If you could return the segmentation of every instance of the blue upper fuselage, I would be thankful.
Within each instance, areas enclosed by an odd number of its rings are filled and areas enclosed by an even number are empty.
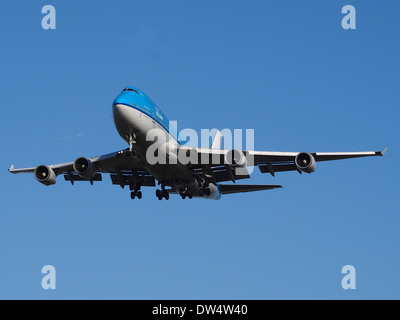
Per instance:
[[[148,96],[138,89],[130,86],[125,88],[117,97],[114,101],[112,105],[118,104],[122,104],[136,109],[146,114],[161,125],[165,129],[169,132],[169,120],[161,110],[157,108],[155,104]]]
[[[113,106],[116,104],[120,104],[125,105],[129,107],[134,108],[144,113],[150,117],[155,121],[162,127],[176,140],[181,144],[182,142],[178,141],[177,136],[177,128],[171,127],[168,119],[166,116],[155,104],[147,95],[140,90],[134,87],[130,86],[124,89],[117,97],[113,102]]]

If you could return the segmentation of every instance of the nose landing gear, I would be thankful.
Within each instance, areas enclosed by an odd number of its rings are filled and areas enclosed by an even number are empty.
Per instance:
[[[132,134],[127,134],[126,136],[129,142],[129,151],[132,152],[134,148],[134,144],[136,143],[136,134],[134,133],[130,133]]]

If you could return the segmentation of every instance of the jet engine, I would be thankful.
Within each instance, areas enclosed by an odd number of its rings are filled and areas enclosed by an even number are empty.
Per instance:
[[[36,167],[34,171],[34,176],[36,180],[43,184],[47,186],[52,185],[56,183],[56,175],[54,171],[48,166],[44,165],[39,165],[41,166]]]
[[[300,153],[296,156],[295,161],[296,167],[300,170],[307,173],[311,173],[315,171],[316,167],[316,162],[314,157],[309,153],[301,152],[303,153]]]
[[[228,151],[227,152],[225,156],[225,163],[232,167],[246,167],[247,163],[247,160],[245,156],[242,151],[237,150],[233,149]]]
[[[73,166],[74,171],[78,174],[81,178],[89,180],[95,175],[95,169],[93,163],[89,159],[84,157],[80,157],[75,160]]]
[[[209,184],[210,194],[208,195],[203,196],[209,199],[219,200],[221,198],[222,194],[219,189],[218,185],[215,185],[212,183]]]

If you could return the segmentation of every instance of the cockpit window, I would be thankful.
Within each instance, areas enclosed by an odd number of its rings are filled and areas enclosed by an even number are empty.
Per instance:
[[[132,91],[138,93],[138,91],[134,89],[130,88],[127,88],[122,91]]]

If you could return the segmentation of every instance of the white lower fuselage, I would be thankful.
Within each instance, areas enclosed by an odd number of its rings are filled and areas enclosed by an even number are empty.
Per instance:
[[[145,169],[157,180],[161,183],[174,189],[178,192],[181,188],[188,187],[194,196],[199,196],[199,189],[197,181],[189,167],[176,161],[176,164],[160,163],[150,164],[146,155],[148,148],[155,142],[152,140],[148,140],[148,131],[155,129],[159,130],[164,134],[157,134],[158,140],[156,145],[162,145],[168,143],[172,149],[178,150],[180,145],[174,137],[160,124],[147,114],[135,108],[122,104],[113,104],[113,115],[116,128],[121,137],[129,144],[129,137],[134,133],[135,141],[133,148],[136,156],[142,164]],[[221,195],[216,185],[210,183],[209,187],[211,192],[210,196],[203,195],[206,198],[219,198]],[[168,157],[175,154],[170,152],[168,155],[157,154],[161,158],[168,159]],[[165,152],[166,148],[160,148],[157,152]]]

